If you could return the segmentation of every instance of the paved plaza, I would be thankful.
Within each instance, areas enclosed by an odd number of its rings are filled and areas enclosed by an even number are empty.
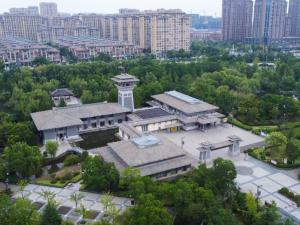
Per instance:
[[[182,131],[175,133],[163,133],[164,136],[178,145],[181,146],[181,141],[184,140],[184,144],[183,148],[192,155],[198,158],[199,156],[199,150],[197,150],[201,143],[206,142],[210,142],[213,144],[221,142],[227,141],[229,136],[233,136],[233,135],[237,136],[242,139],[240,144],[241,148],[257,144],[263,142],[264,140],[263,138],[252,133],[231,125],[229,124],[225,124],[209,129],[205,131],[196,130],[188,131]],[[223,157],[228,157],[221,151],[212,151],[212,158]]]
[[[80,192],[71,187],[62,189],[60,188],[48,187],[30,184],[24,188],[23,196],[32,201],[37,207],[41,211],[45,208],[46,204],[46,200],[40,194],[45,191],[50,191],[55,194],[54,200],[59,204],[58,211],[62,215],[64,219],[72,221],[75,223],[79,222],[82,218],[76,211],[75,207],[75,203],[70,200],[70,196],[75,192]],[[84,196],[80,203],[84,205],[86,209],[91,210],[91,219],[87,222],[93,222],[101,220],[105,215],[104,207],[101,202],[102,195],[93,193],[85,192],[81,192]],[[113,197],[112,201],[115,206],[122,211],[131,205],[131,200],[127,198]],[[18,191],[13,195],[13,199],[14,198],[22,197],[22,193]]]
[[[282,195],[278,193],[278,190],[284,187],[295,193],[300,194],[300,184],[299,180],[293,178],[289,175],[294,171],[285,171],[277,169],[267,164],[261,162],[251,157],[250,156],[247,160],[240,158],[241,159],[234,162],[238,173],[236,181],[242,192],[250,192],[256,195],[259,186],[260,193],[259,197],[262,203],[270,203],[275,202],[280,209],[280,210],[285,216],[289,216],[293,218],[297,224],[300,224],[300,210],[295,203]],[[240,172],[246,169],[250,172],[247,174]]]

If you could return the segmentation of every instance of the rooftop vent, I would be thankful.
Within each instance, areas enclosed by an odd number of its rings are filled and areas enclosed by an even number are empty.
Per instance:
[[[159,139],[151,135],[147,136],[145,136],[137,138],[132,139],[133,143],[140,148],[146,148],[154,146],[159,144]]]

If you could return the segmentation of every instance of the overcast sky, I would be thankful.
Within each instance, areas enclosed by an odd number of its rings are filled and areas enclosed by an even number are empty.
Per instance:
[[[179,8],[183,10],[188,13],[197,13],[205,15],[221,16],[221,6],[222,0],[51,0],[47,0],[52,2],[56,2],[58,5],[59,12],[77,13],[82,12],[109,13],[113,13],[117,12],[119,8],[136,8],[140,9],[175,8]],[[16,7],[24,7],[37,5],[43,0],[0,0],[0,13],[7,12],[9,8]]]

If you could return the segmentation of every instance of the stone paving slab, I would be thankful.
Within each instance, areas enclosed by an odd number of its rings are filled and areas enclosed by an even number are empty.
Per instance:
[[[92,193],[82,192],[84,196],[85,201],[86,200],[95,201],[100,201],[100,197],[99,194]]]
[[[298,219],[299,221],[300,219],[300,209],[298,209],[296,210],[292,212],[291,211],[291,215]]]
[[[289,188],[289,189],[299,195],[300,195],[300,184],[296,185],[292,187]]]
[[[254,178],[251,176],[246,175],[244,176],[245,175],[240,175],[238,174],[236,179],[235,180],[238,184],[242,184],[246,183],[255,179],[256,178]]]
[[[63,196],[66,197],[67,196],[68,197],[75,192],[74,190],[64,189],[62,189],[58,194],[59,196]]]
[[[234,162],[235,166],[245,166],[251,168],[256,167],[256,165],[248,161],[238,161]]]
[[[270,179],[266,177],[265,178],[261,178],[257,180],[254,181],[254,184],[258,185],[262,185],[262,189],[266,190],[271,193],[276,192],[284,186],[281,185],[276,183]]]
[[[277,197],[272,195],[267,195],[269,196],[266,196],[260,199],[262,202],[266,202],[270,204],[272,204],[274,202],[276,203],[277,207],[279,207],[283,210],[287,212],[290,212],[295,209],[295,207],[283,201]]]
[[[270,175],[270,172],[269,172],[264,169],[259,167],[252,168],[253,170],[253,175],[258,178],[264,177],[265,176]]]
[[[33,191],[37,188],[39,187],[37,186],[32,184],[28,184],[24,189],[24,191]]]
[[[242,192],[247,192],[247,193],[251,192],[254,196],[257,192],[257,185],[256,185],[252,183],[246,183],[248,184],[244,184],[240,186]],[[262,189],[261,190],[260,189],[261,193],[260,197],[264,197],[270,194],[271,193],[269,193],[266,191]]]
[[[271,179],[284,186],[285,187],[289,187],[298,183],[298,181],[282,173],[278,173],[274,174],[269,176],[267,176]]]

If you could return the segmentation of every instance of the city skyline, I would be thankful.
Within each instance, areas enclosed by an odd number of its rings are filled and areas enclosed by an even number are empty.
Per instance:
[[[170,0],[161,1],[157,0],[147,1],[127,0],[120,2],[120,0],[112,0],[103,4],[105,2],[93,0],[85,0],[83,5],[81,0],[50,0],[45,2],[48,2],[54,2],[58,4],[58,8],[59,12],[74,13],[113,13],[117,13],[120,8],[136,8],[141,10],[163,8],[169,9],[172,8],[179,8],[188,13],[196,13],[204,15],[208,15],[216,17],[221,17],[222,4],[222,0],[211,0],[208,2],[204,0],[196,0],[180,1],[178,0],[174,1]],[[0,13],[8,12],[10,8],[19,7],[38,6],[41,0],[24,0],[21,2],[18,0],[11,0],[8,2],[4,2],[1,4]]]

